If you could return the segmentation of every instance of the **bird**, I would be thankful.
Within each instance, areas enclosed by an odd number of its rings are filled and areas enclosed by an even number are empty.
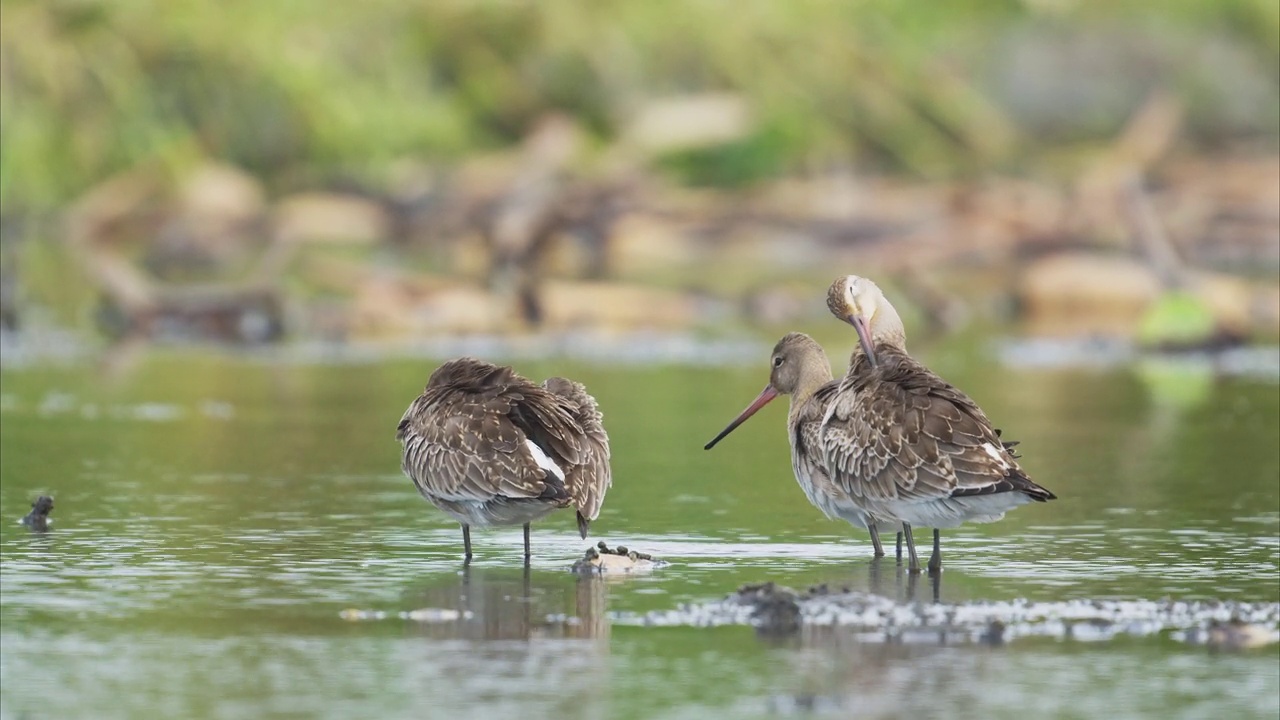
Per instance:
[[[523,525],[525,564],[530,560],[529,524],[560,508],[575,507],[579,532],[585,540],[591,521],[597,519],[611,481],[609,441],[598,404],[581,383],[555,376],[538,385],[511,369],[467,356],[445,362],[432,373],[422,393],[412,402],[398,423],[396,437],[402,446],[401,467],[423,497],[462,525],[466,564],[472,560],[470,526]]]
[[[48,515],[54,508],[54,501],[52,497],[41,495],[32,504],[32,511],[21,519],[21,523],[34,531],[42,532],[48,530],[48,526],[50,522]]]
[[[770,357],[771,374],[769,382],[759,396],[703,449],[709,450],[779,394],[791,396],[787,424],[793,472],[807,499],[829,519],[841,519],[870,533],[875,557],[884,557],[884,552],[879,535],[880,531],[898,532],[902,523],[876,519],[860,507],[847,490],[834,483],[825,468],[822,450],[819,444],[820,424],[839,384],[834,381],[827,355],[820,344],[807,334],[792,332],[781,338],[774,347]]]
[[[866,511],[880,517],[901,521],[908,549],[910,573],[921,572],[911,528],[917,525],[933,528],[933,551],[927,566],[931,574],[941,573],[940,529],[955,527],[965,522],[991,522],[1001,519],[1007,511],[1024,504],[1057,499],[1052,492],[1034,482],[1019,465],[1012,448],[1017,443],[1005,441],[975,401],[906,353],[904,326],[896,310],[873,281],[853,274],[835,279],[828,290],[827,303],[831,314],[854,327],[859,341],[851,355],[849,367],[824,415],[820,437],[826,465],[834,481],[846,489]]]

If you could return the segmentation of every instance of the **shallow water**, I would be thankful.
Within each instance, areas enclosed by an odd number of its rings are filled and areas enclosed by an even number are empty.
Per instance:
[[[521,570],[519,528],[473,532],[476,562],[462,572],[459,529],[423,502],[399,471],[394,425],[437,361],[405,359],[312,364],[162,351],[108,373],[89,366],[32,364],[0,371],[0,715],[7,717],[475,717],[749,717],[774,715],[1017,717],[1034,716],[1275,717],[1280,708],[1280,667],[1276,647],[1220,654],[1160,635],[1093,642],[1022,638],[1002,647],[867,643],[833,629],[769,641],[749,627],[648,627],[625,619],[724,596],[746,582],[772,580],[798,588],[823,583],[928,603],[892,563],[872,564],[866,535],[824,519],[808,505],[790,474],[782,402],[766,409],[709,453],[700,447],[757,394],[765,379],[761,366],[620,365],[535,359],[516,364],[527,375],[568,374],[585,382],[599,398],[613,442],[615,485],[589,542],[578,539],[570,512],[535,525],[531,570]],[[1019,509],[1000,523],[946,532],[940,600],[1199,599],[1280,602],[1280,383],[1266,375],[1223,377],[1195,368],[1135,364],[1082,370],[993,366],[970,350],[933,347],[924,359],[974,396],[1020,446],[1027,470],[1062,499]],[[673,565],[639,577],[578,578],[565,570],[597,538],[654,554]],[[56,496],[53,531],[37,535],[16,523],[40,492]],[[349,623],[341,614],[350,608],[387,613],[383,620]],[[399,617],[424,607],[458,612],[425,614],[432,622]]]

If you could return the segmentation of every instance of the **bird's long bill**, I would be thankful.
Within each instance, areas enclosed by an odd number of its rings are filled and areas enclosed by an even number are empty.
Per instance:
[[[704,450],[709,450],[769,402],[778,396],[778,392],[771,384],[766,386],[756,399],[713,439],[704,446]]]
[[[860,314],[850,314],[849,321],[857,333],[860,344],[869,361],[873,367],[877,365],[869,324],[865,318]]]

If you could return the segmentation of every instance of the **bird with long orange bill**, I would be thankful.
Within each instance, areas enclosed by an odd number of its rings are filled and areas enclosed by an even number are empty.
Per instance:
[[[879,536],[880,531],[899,532],[902,523],[877,518],[860,506],[856,499],[827,473],[820,441],[820,424],[837,389],[826,354],[820,345],[805,333],[789,333],[776,344],[771,355],[770,381],[754,401],[703,449],[708,450],[780,394],[791,396],[787,424],[793,469],[796,479],[809,501],[829,518],[844,520],[855,526],[869,531],[876,557],[883,557],[884,551]]]
[[[912,533],[912,526],[933,527],[933,551],[928,563],[930,574],[941,572],[940,529],[956,527],[965,522],[994,522],[1019,505],[1056,499],[1056,495],[1028,478],[1010,448],[975,401],[906,353],[904,326],[896,310],[873,281],[851,274],[835,280],[829,288],[827,302],[832,315],[854,327],[858,340],[847,372],[825,408],[819,434],[823,465],[834,483],[844,489],[863,510],[874,516],[902,522],[912,573],[921,571]]]

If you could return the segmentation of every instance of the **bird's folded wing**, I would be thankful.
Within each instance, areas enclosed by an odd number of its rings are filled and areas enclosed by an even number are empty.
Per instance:
[[[415,412],[412,406],[402,421],[397,435],[403,443],[402,467],[423,492],[451,501],[487,501],[497,498],[536,498],[548,494],[547,473],[532,456],[521,431],[508,416],[512,403],[504,396],[443,403],[424,412]]]
[[[922,501],[966,494],[998,492],[1011,472],[1021,472],[979,408],[968,397],[927,370],[910,368],[914,373],[896,373],[888,370],[857,381],[846,378],[828,410],[819,438],[831,478],[853,496],[876,500]]]
[[[595,400],[580,383],[561,378],[550,378],[542,384],[548,391],[557,395],[570,405],[570,410],[578,431],[576,435],[578,454],[578,460],[569,464],[566,485],[580,514],[587,520],[594,520],[599,514],[606,492],[611,486],[610,448],[608,436],[603,426],[603,419]]]

